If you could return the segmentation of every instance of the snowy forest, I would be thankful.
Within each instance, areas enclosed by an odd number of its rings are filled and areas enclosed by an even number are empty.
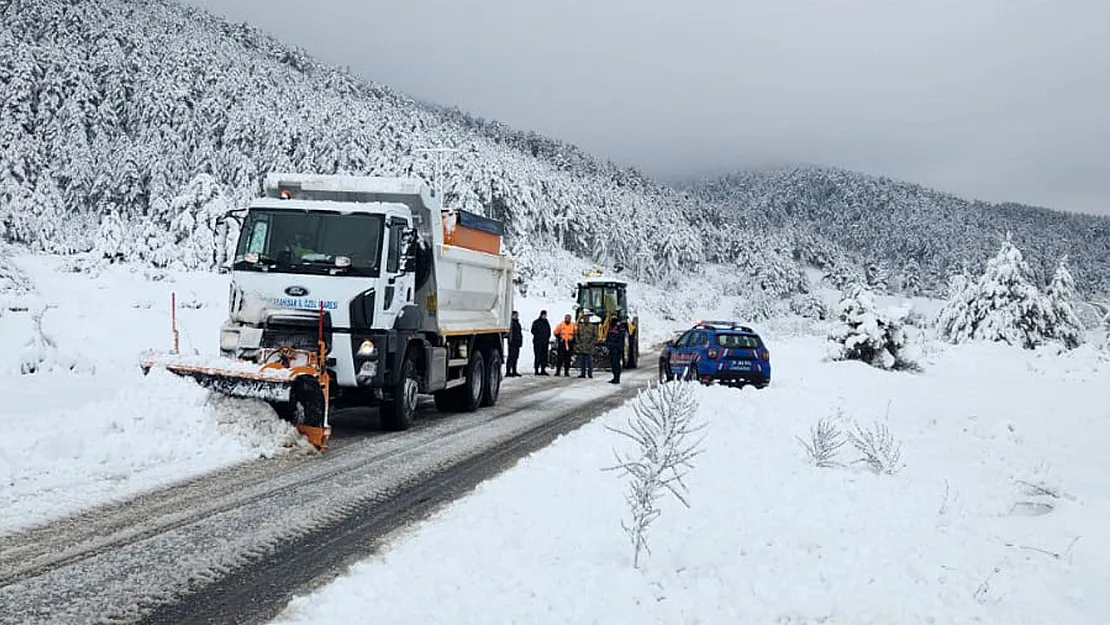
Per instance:
[[[248,26],[229,23],[204,12],[160,0],[9,0],[0,7],[0,233],[5,241],[53,253],[91,252],[105,258],[210,270],[220,262],[219,241],[228,236],[221,215],[257,196],[263,176],[272,171],[419,176],[442,187],[447,204],[506,220],[509,246],[524,280],[544,249],[560,248],[599,263],[622,266],[631,277],[666,284],[709,262],[736,266],[767,294],[784,295],[805,290],[804,263],[822,268],[834,283],[863,277],[874,287],[913,294],[942,292],[951,272],[981,264],[1010,230],[1045,283],[1063,252],[1070,254],[1080,292],[1110,292],[1110,220],[1022,207],[1000,207],[968,202],[914,186],[834,170],[802,169],[754,172],[678,189],[653,181],[636,170],[601,161],[566,143],[410,98],[313,58]],[[421,148],[457,147],[439,166],[444,180],[432,181],[436,158]]]
[[[805,166],[754,170],[690,183],[685,190],[698,203],[721,208],[718,219],[744,227],[793,233],[789,239],[802,242],[797,248],[802,259],[820,265],[826,262],[820,240],[835,241],[851,261],[840,266],[856,268],[858,275],[841,277],[842,283],[863,282],[874,288],[909,294],[944,295],[949,277],[975,271],[1009,238],[1024,251],[1031,277],[1042,289],[1052,281],[1058,262],[1067,255],[1081,293],[1110,293],[1110,218],[1063,212],[1015,204],[993,204],[966,200],[916,185],[833,168]]]

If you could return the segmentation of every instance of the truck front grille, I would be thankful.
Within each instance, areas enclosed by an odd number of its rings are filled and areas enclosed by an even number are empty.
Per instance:
[[[264,348],[292,347],[298,349],[314,351],[317,347],[318,332],[306,332],[304,328],[292,327],[288,328],[276,327],[268,327],[264,330],[261,343]],[[324,339],[326,344],[330,345],[330,335],[325,332]]]

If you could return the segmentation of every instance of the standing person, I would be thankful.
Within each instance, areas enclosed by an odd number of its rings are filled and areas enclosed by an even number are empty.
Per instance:
[[[610,321],[609,328],[606,339],[606,343],[609,353],[611,369],[613,373],[613,378],[608,382],[612,384],[619,384],[620,380],[626,331],[615,315]]]
[[[598,324],[601,320],[596,316],[589,318],[589,323],[584,323],[579,325],[577,331],[575,341],[575,351],[579,359],[580,373],[579,378],[593,378],[593,352],[597,339],[597,329],[594,324]]]
[[[569,371],[571,363],[576,332],[576,325],[572,320],[572,316],[566,313],[562,322],[557,325],[554,331],[557,342],[557,350],[556,377],[562,369],[564,373],[564,377],[569,377]]]
[[[546,368],[548,363],[548,346],[551,336],[551,327],[547,317],[546,310],[540,312],[539,317],[531,324],[531,331],[535,356],[534,361],[535,375],[547,376]]]
[[[508,356],[506,366],[506,377],[520,377],[517,368],[520,350],[523,342],[522,327],[519,318],[519,312],[514,310],[511,316],[511,322],[510,335],[508,345]]]

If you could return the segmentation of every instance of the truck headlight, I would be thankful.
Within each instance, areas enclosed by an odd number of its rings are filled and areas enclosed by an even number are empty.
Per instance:
[[[220,336],[220,347],[221,351],[232,351],[238,348],[239,344],[239,333],[234,330],[222,330]]]
[[[362,342],[357,351],[357,356],[365,358],[370,358],[376,356],[377,352],[376,347],[371,340],[367,339]]]

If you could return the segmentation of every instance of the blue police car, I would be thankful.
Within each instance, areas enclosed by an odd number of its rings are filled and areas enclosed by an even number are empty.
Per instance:
[[[697,380],[707,384],[718,383],[739,387],[747,385],[763,388],[769,384],[771,377],[770,354],[760,336],[749,327],[728,321],[702,321],[671,342],[661,350],[659,362],[659,381],[663,382],[678,379]]]

